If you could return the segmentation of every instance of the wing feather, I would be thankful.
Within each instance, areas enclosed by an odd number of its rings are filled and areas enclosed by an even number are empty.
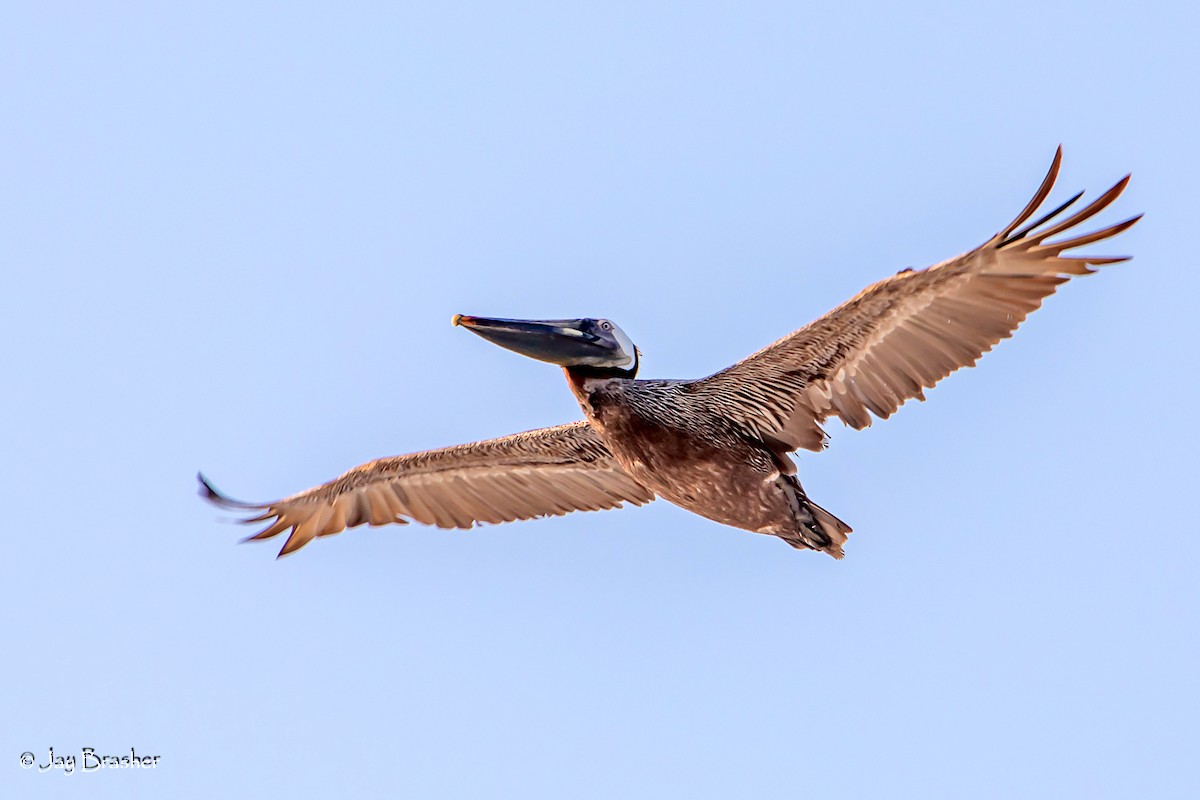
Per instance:
[[[1049,238],[1069,232],[1110,206],[1127,186],[1129,176],[1065,219],[1054,221],[1082,196],[1082,192],[1027,225],[1048,197],[1062,165],[1060,147],[1046,176],[1032,200],[1011,223],[978,249],[923,270],[906,270],[877,283],[819,319],[727,369],[696,383],[696,390],[753,434],[779,441],[791,448],[822,449],[827,439],[819,423],[834,415],[856,429],[871,425],[872,415],[885,420],[910,398],[924,399],[923,392],[957,369],[972,365],[1003,338],[1010,337],[1023,320],[1071,276],[1092,273],[1093,267],[1125,261],[1128,257],[1064,255],[1066,251],[1114,237],[1138,222],[1140,215],[1093,231],[1050,242]]]
[[[267,539],[291,530],[279,556],[295,552],[317,536],[328,536],[362,524],[377,526],[411,520],[444,528],[469,528],[480,523],[493,523],[620,507],[625,501],[639,506],[654,499],[654,494],[626,473],[587,422],[578,422],[450,448],[376,460],[362,465],[329,482],[277,501],[258,504],[234,500],[218,492],[201,474],[201,494],[217,505],[253,514],[242,522],[268,522],[265,528],[248,539]]]

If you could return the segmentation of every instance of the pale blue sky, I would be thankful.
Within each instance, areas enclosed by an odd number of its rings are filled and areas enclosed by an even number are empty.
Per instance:
[[[6,369],[0,471],[7,516],[0,596],[5,615],[0,790],[3,797],[1091,797],[1196,797],[1198,786],[1196,435],[1197,193],[1197,10],[1186,3],[843,4],[835,10],[791,4],[397,4],[45,3],[0,8],[0,252]],[[1148,217],[1111,248],[1137,259],[1066,287],[1009,342],[889,421],[861,433],[831,424],[832,449],[799,458],[809,494],[856,528],[843,563],[714,524],[666,504],[450,534],[417,526],[354,530],[276,562],[277,544],[249,545],[194,493],[197,468],[235,495],[261,500],[301,490],[368,459],[567,421],[580,415],[558,370],[490,346],[448,323],[452,314],[612,317],[644,351],[644,377],[705,375],[788,333],[890,271],[937,261],[980,243],[1021,209],[1062,141],[1066,153],[1058,198],[1135,174],[1110,222],[1143,210]],[[65,775],[20,769],[18,755],[50,748],[162,755],[157,771]]]

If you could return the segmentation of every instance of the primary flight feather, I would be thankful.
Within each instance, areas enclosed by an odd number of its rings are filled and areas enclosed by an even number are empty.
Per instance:
[[[1115,236],[1133,225],[1141,215],[1081,235],[1076,227],[1107,208],[1126,187],[1128,176],[1083,208],[1063,218],[1083,192],[1034,220],[1056,181],[1061,161],[1061,147],[1038,191],[1015,220],[978,248],[924,270],[904,270],[877,283],[824,316],[723,371],[699,380],[638,380],[639,353],[621,329],[605,319],[532,321],[455,316],[454,322],[507,349],[561,366],[585,416],[583,421],[464,445],[368,462],[327,483],[269,503],[242,503],[221,494],[201,475],[202,495],[220,506],[254,513],[243,521],[267,523],[254,540],[291,532],[279,555],[290,554],[314,539],[362,524],[379,525],[412,520],[446,529],[647,503],[657,495],[697,514],[742,529],[775,535],[796,548],[815,549],[841,559],[850,527],[807,498],[788,453],[799,448],[821,451],[827,443],[821,423],[833,415],[858,430],[871,424],[872,415],[883,419],[957,369],[968,366],[1017,328],[1062,282],[1129,257],[1078,255],[1067,252]]]

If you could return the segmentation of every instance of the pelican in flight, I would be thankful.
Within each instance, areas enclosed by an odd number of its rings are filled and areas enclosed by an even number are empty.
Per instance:
[[[452,322],[508,350],[562,367],[585,420],[458,446],[371,461],[321,485],[269,503],[243,503],[221,494],[201,475],[201,494],[214,503],[246,513],[245,523],[267,523],[251,540],[291,532],[278,555],[291,554],[315,538],[356,526],[416,522],[447,529],[646,504],[658,496],[706,518],[752,532],[775,535],[796,549],[813,549],[840,559],[851,527],[807,497],[788,453],[799,448],[821,452],[828,440],[820,424],[834,415],[856,430],[870,426],[873,415],[883,420],[955,370],[973,365],[1071,277],[1129,258],[1067,254],[1082,246],[1109,239],[1131,227],[1141,215],[1083,234],[1076,227],[1108,207],[1125,189],[1129,175],[1085,207],[1061,217],[1084,193],[1035,218],[1059,174],[1061,146],[1037,193],[1016,218],[980,247],[923,270],[905,269],[873,285],[815,321],[718,373],[696,380],[636,380],[640,354],[628,336],[611,320],[590,318],[532,321],[455,315]]]

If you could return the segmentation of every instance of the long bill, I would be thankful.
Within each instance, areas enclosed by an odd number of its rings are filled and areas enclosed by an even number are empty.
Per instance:
[[[616,354],[611,342],[584,329],[585,320],[521,320],[467,316],[462,314],[453,316],[452,324],[464,327],[482,338],[521,355],[561,366],[574,366],[610,363]]]

